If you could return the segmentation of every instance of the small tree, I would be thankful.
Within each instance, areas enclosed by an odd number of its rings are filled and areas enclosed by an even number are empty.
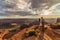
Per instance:
[[[29,34],[29,36],[33,36],[36,35],[36,31],[30,31]]]

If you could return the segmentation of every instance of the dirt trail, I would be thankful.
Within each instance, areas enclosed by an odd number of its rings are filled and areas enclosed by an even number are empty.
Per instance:
[[[8,31],[2,31],[4,32],[0,33],[0,40],[2,40],[3,36],[8,33],[10,32]]]
[[[44,33],[44,39],[47,40],[52,40],[48,35]]]
[[[45,35],[46,34],[53,40],[60,40],[60,38],[58,37],[59,36],[55,34],[54,30],[50,29],[46,29],[45,31]]]
[[[8,40],[12,39],[15,40],[13,39],[18,40],[22,40],[23,37],[25,32],[26,32],[26,28],[20,31],[10,38]],[[35,28],[35,26],[31,26],[33,27],[28,28],[28,32],[29,31],[34,28]]]

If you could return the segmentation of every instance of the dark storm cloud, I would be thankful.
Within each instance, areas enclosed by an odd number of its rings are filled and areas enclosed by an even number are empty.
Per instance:
[[[37,8],[41,6],[39,5],[46,2],[46,0],[31,0],[32,5],[30,5],[34,8]]]
[[[9,14],[4,13],[0,13],[0,16],[9,16]]]
[[[60,2],[60,0],[31,0],[32,6],[31,4],[32,8],[37,8],[41,7],[41,4],[46,3],[47,3],[48,6],[51,6],[59,2]]]
[[[36,8],[36,10],[40,10],[42,6],[41,4],[45,3],[49,3],[47,4],[49,7],[55,3],[58,3],[58,1],[54,0],[30,0],[32,9]],[[23,16],[32,15],[31,12],[27,11],[29,12],[21,11],[7,11],[9,10],[5,11],[4,13],[0,13],[0,15],[5,16],[15,15],[19,15]],[[16,5],[17,7],[16,3],[9,3],[11,4],[7,3],[2,3],[4,2],[1,3],[0,1],[0,6],[4,7],[6,9],[11,9],[9,8],[13,9],[14,7],[17,8]],[[2,7],[0,10],[3,9]],[[59,0],[59,2],[60,2],[60,1]],[[2,10],[2,12],[3,12],[3,11]]]
[[[0,3],[0,6],[2,6],[6,8],[12,8],[16,7],[16,4],[13,3],[9,4],[4,3]]]
[[[10,4],[4,6],[7,8],[13,8],[17,5],[14,4],[8,5]]]
[[[23,16],[32,15],[31,12],[19,11],[14,11],[16,12],[11,11],[13,12],[9,11],[4,12],[8,15],[18,15]]]

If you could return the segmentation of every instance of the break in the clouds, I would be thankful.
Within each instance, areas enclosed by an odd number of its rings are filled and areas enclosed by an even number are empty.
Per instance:
[[[0,0],[0,16],[11,16],[11,15],[28,16],[28,15],[36,15],[37,14],[37,16],[42,14],[42,15],[46,15],[43,12],[46,12],[47,13],[47,16],[49,12],[47,12],[46,10],[52,11],[51,10],[49,10],[54,5],[60,2],[59,0]],[[54,11],[53,11],[53,15],[60,15],[59,13],[60,13],[60,4],[56,6],[56,8],[54,9]],[[45,10],[45,11],[42,11],[42,10]],[[42,12],[41,11],[42,11]],[[50,15],[50,14],[49,14]]]

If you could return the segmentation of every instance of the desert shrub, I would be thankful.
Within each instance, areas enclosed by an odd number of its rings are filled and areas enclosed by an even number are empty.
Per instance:
[[[29,33],[29,37],[30,36],[36,35],[36,31],[30,31]]]

